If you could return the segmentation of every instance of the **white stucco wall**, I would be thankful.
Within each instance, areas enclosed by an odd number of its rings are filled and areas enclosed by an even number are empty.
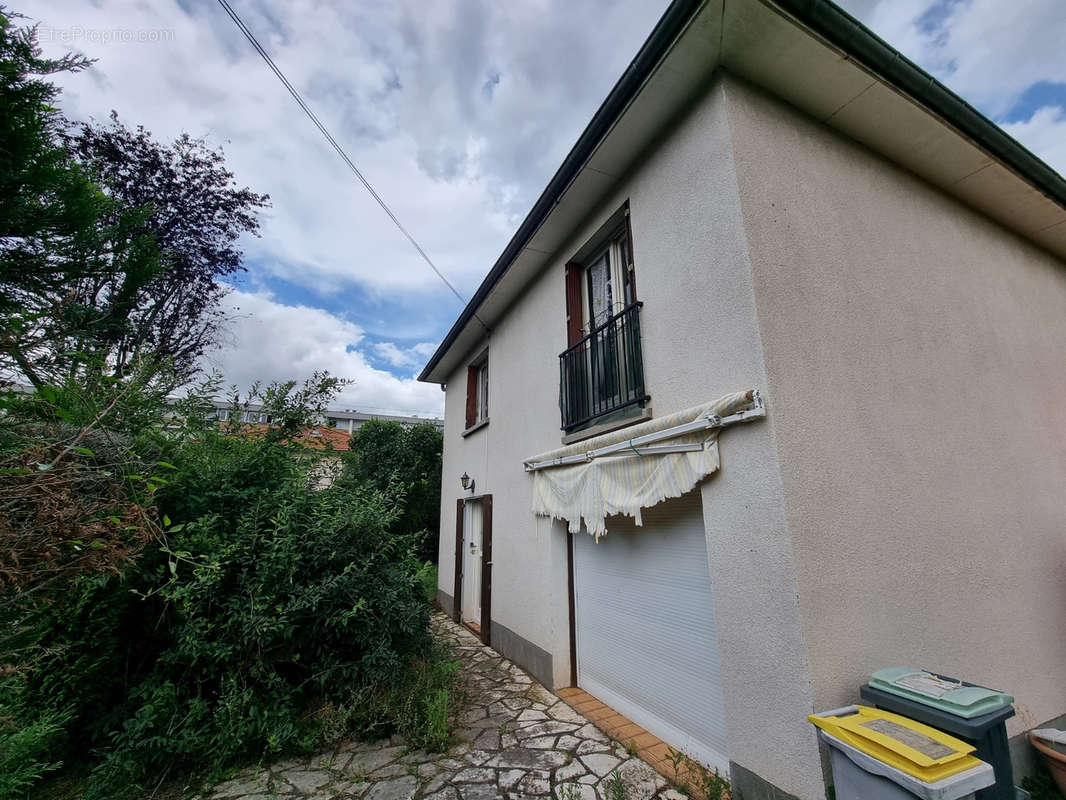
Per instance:
[[[466,380],[461,369],[449,380],[446,406],[440,587],[451,595],[458,476],[465,471],[477,479],[477,492],[494,494],[494,584],[492,618],[553,654],[556,685],[569,684],[569,664],[565,532],[530,514],[531,479],[522,471],[522,459],[560,445],[557,354],[565,348],[564,264],[628,198],[630,202],[638,296],[644,303],[641,319],[646,381],[655,416],[665,415],[746,387],[765,388],[765,376],[722,82],[717,80],[580,226],[542,275],[494,328],[490,341],[490,425],[462,439]],[[821,779],[814,733],[804,719],[812,707],[781,480],[776,460],[774,399],[770,394],[771,419],[725,432],[721,439],[723,469],[702,488],[711,577],[715,592],[729,730],[729,759],[803,798],[821,797]]]
[[[638,294],[645,304],[642,314],[645,371],[655,415],[668,414],[742,388],[765,388],[765,374],[739,202],[722,81],[718,82],[626,183],[631,205]],[[791,793],[804,798],[822,797],[823,789],[814,735],[805,719],[812,707],[792,569],[792,558],[774,442],[773,411],[767,421],[724,431],[720,440],[722,470],[702,486],[711,579],[715,598],[729,738],[729,759]]]
[[[856,700],[858,686],[873,669],[890,665],[917,665],[1008,691],[1017,698],[1018,716],[1007,724],[1011,735],[1066,711],[1066,611],[1066,265],[865,149],[752,88],[730,81],[727,91],[737,168],[784,487],[815,703],[825,709]]]
[[[552,524],[531,514],[531,481],[523,467],[523,458],[559,445],[558,376],[557,354],[565,347],[565,322],[558,311],[564,305],[564,286],[545,272],[487,338],[489,357],[489,424],[465,437],[466,365],[457,370],[447,383],[443,464],[439,588],[453,595],[456,498],[472,496],[461,489],[459,477],[465,472],[475,479],[474,495],[493,495],[493,587],[491,618],[554,656],[555,684],[567,685],[569,673],[567,637],[568,633],[565,534],[552,535]],[[484,349],[484,343],[471,351],[466,361],[474,360]],[[562,585],[557,581],[561,563]]]

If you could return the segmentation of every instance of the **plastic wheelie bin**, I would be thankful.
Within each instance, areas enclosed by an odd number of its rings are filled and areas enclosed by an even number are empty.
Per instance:
[[[972,756],[973,746],[930,727],[893,713],[863,706],[849,706],[807,717],[819,730],[819,739],[829,747],[835,796],[839,800],[910,800],[915,797],[927,800],[972,800],[974,792],[991,784],[994,779],[992,767]]]
[[[863,700],[879,708],[894,712],[942,730],[975,746],[975,756],[993,767],[996,779],[993,785],[976,793],[977,800],[1012,800],[1016,799],[1005,721],[1014,715],[1013,697],[1004,693],[919,669],[906,667],[880,669],[872,675],[869,683],[860,688],[860,695]]]

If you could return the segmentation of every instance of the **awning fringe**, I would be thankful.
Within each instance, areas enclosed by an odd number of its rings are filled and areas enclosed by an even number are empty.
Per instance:
[[[534,480],[532,510],[534,514],[567,521],[571,533],[579,532],[584,524],[585,530],[596,538],[606,533],[605,517],[621,514],[633,517],[637,525],[642,525],[641,510],[682,495],[720,467],[717,437],[722,426],[765,416],[761,397],[755,389],[728,395],[715,401],[545,453],[525,461],[527,470],[532,471]]]

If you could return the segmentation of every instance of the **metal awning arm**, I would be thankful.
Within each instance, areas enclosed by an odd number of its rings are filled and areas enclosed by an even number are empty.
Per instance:
[[[765,405],[761,393],[757,390],[752,390],[752,408],[739,411],[725,417],[718,417],[721,426],[743,422],[749,422],[758,419],[765,418],[766,414]]]
[[[723,417],[715,414],[704,416],[690,422],[581,453],[545,461],[525,463],[525,470],[529,472],[550,467],[589,462],[596,458],[614,455],[638,455],[669,452],[681,452],[702,449],[702,444],[660,446],[656,448],[646,447],[657,442],[694,432],[719,428],[733,424],[752,421],[766,416],[765,406],[760,392],[755,389],[752,393],[752,407]]]
[[[702,443],[686,443],[680,444],[651,445],[638,447],[628,448],[626,450],[612,453],[602,454],[598,457],[613,457],[611,456],[623,457],[635,455],[641,456],[681,452],[690,452],[702,450],[704,446]]]

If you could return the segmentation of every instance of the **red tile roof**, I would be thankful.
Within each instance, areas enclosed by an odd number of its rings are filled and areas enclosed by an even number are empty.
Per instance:
[[[330,442],[334,451],[348,451],[351,435],[346,431],[319,425],[309,429],[302,438],[305,444],[316,449],[324,449]]]
[[[305,429],[299,440],[304,445],[313,449],[325,449],[332,444],[332,451],[343,452],[349,451],[349,442],[352,436],[348,432],[323,425],[317,425]],[[266,424],[244,424],[241,429],[243,433],[252,433],[262,434],[274,427]],[[225,426],[229,423],[220,423],[221,426]]]

